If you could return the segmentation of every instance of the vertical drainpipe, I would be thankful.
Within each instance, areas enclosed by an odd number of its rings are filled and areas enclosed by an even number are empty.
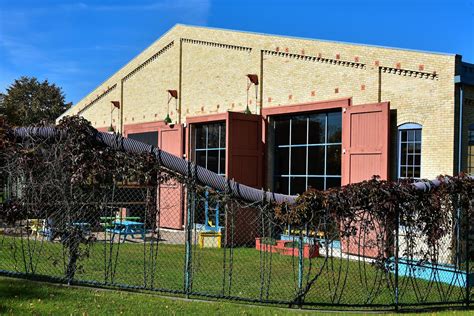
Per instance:
[[[378,68],[378,101],[380,104],[382,97],[382,81],[381,83],[382,77],[382,70],[380,66]]]
[[[262,50],[260,50],[260,88],[259,86],[260,102],[259,113],[255,113],[260,115],[262,114],[263,106],[263,61],[264,51]]]
[[[460,94],[459,92],[459,125],[458,146],[458,168],[457,173],[459,174],[462,170],[461,171],[462,165],[462,143],[463,123],[463,85],[461,82],[459,85]]]
[[[182,106],[182,53],[183,55],[182,46],[182,40],[180,37],[179,54],[179,74],[178,93],[178,97],[179,95],[178,102],[178,124],[181,124]]]
[[[124,126],[123,117],[124,106],[123,101],[123,86],[124,82],[123,77],[120,82],[120,110],[119,108],[120,114],[120,135],[124,136],[123,135]]]

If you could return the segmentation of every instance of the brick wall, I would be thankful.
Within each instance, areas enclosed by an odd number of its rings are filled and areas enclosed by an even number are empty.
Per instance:
[[[181,113],[176,112],[173,101],[170,108],[173,121],[184,122],[187,116],[245,110],[247,103],[247,74],[257,74],[264,88],[259,87],[258,106],[271,107],[347,97],[352,97],[354,105],[382,101],[390,101],[392,112],[392,176],[396,175],[396,126],[409,122],[423,124],[422,177],[431,178],[439,174],[452,174],[454,170],[455,125],[454,88],[455,55],[437,54],[332,42],[291,38],[177,25],[77,104],[67,114],[80,113],[98,127],[108,126],[110,122],[110,100],[120,100],[123,108],[123,124],[128,124],[163,120],[166,114],[167,89],[179,90]],[[249,108],[254,112],[256,103],[254,86],[250,88]]]

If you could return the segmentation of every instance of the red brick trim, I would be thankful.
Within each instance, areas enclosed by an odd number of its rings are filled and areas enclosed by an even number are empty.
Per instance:
[[[96,127],[97,131],[102,132],[108,132],[108,128],[110,127]]]

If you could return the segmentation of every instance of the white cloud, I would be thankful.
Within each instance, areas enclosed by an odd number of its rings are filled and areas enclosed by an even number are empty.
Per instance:
[[[0,67],[1,73],[0,90],[4,90],[11,79],[26,74],[34,74],[40,77],[56,78],[63,81],[73,77],[78,74],[85,75],[88,71],[95,71],[83,68],[77,60],[67,60],[65,56],[71,51],[80,52],[87,55],[90,50],[107,52],[128,50],[132,47],[120,43],[108,44],[101,41],[85,47],[75,45],[46,49],[45,43],[54,42],[55,30],[38,27],[43,19],[52,19],[61,15],[82,15],[94,12],[99,12],[103,15],[119,12],[124,14],[128,12],[139,15],[143,12],[154,12],[157,16],[166,16],[168,21],[198,25],[207,25],[211,7],[211,0],[166,0],[149,2],[139,1],[131,1],[124,4],[108,4],[111,2],[85,1],[79,2],[66,2],[62,4],[47,5],[39,1],[27,7],[11,4],[7,7],[0,8]]]
[[[27,62],[27,63],[34,60],[41,59],[42,55],[41,51],[34,46],[26,42],[24,42],[13,37],[7,36],[3,34],[0,38],[0,50],[4,52],[13,64],[21,65]]]
[[[101,4],[82,2],[68,3],[62,4],[52,8],[48,8],[49,12],[52,10],[69,11],[92,11],[115,12],[126,11],[124,12],[139,11],[154,11],[171,14],[175,15],[177,20],[181,22],[193,24],[206,25],[207,23],[211,5],[211,0],[162,0],[164,1],[146,2],[135,1],[128,4]],[[33,9],[33,11],[40,12],[45,12],[46,8],[39,7]]]

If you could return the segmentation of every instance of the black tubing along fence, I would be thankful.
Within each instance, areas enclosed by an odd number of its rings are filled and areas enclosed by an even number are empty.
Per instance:
[[[98,132],[78,117],[64,119],[57,127],[3,128],[0,134],[1,157],[2,205],[0,216],[0,274],[74,284],[165,292],[180,295],[226,299],[304,307],[391,309],[449,306],[471,306],[474,297],[473,180],[469,176],[441,177],[434,181],[414,181],[388,182],[375,179],[323,192],[311,190],[297,197],[277,194],[247,187],[151,146],[118,135]]]

